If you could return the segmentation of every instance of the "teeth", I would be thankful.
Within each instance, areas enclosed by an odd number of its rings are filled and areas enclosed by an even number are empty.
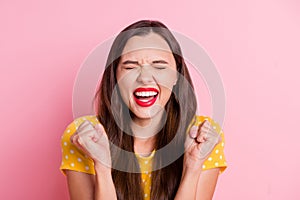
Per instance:
[[[157,92],[151,91],[147,92],[135,92],[135,95],[141,97],[148,97],[157,95]]]

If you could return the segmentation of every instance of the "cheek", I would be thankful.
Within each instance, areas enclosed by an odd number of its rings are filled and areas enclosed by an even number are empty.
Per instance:
[[[177,80],[177,71],[171,70],[167,70],[166,72],[158,73],[155,74],[154,77],[158,84],[162,86],[163,87],[164,87],[170,91],[172,91],[172,89]]]
[[[121,96],[124,102],[128,105],[129,101],[130,97],[131,99],[132,94],[132,90],[131,88],[133,87],[134,83],[133,78],[129,76],[126,76],[126,75],[119,78],[118,78],[117,82]]]
[[[169,89],[165,87],[161,87],[161,96],[160,96],[162,104],[163,104],[165,105],[168,101],[172,93],[172,90]]]
[[[127,85],[120,83],[118,83],[118,85],[121,97],[126,104],[128,104],[130,96],[128,91],[128,87],[125,86]]]

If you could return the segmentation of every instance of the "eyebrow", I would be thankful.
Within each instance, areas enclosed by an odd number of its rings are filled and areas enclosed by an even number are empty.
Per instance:
[[[155,64],[168,64],[168,62],[164,60],[156,60],[151,63]]]
[[[127,60],[121,63],[124,65],[130,64],[134,64],[138,65],[139,64],[138,61]]]
[[[127,60],[121,63],[124,65],[131,64],[134,64],[139,65],[138,61],[129,60]],[[152,61],[152,64],[168,64],[168,62],[164,60],[156,60]]]

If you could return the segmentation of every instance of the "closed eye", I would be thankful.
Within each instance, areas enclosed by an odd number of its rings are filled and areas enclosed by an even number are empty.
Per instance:
[[[166,67],[168,66],[160,65],[154,65],[153,67],[157,69],[161,69],[160,70],[168,68]]]
[[[129,70],[133,69],[137,67],[138,67],[139,64],[138,61],[131,60],[127,60],[123,62],[122,61],[122,65],[124,69]]]
[[[137,66],[127,66],[129,65],[122,67],[127,70],[129,70],[137,68]]]
[[[168,62],[165,60],[155,60],[153,61],[152,62],[152,66],[157,69],[162,70],[167,68],[168,66]]]

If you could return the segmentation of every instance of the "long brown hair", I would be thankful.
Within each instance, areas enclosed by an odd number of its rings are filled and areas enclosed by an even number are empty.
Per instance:
[[[128,108],[123,101],[117,88],[117,98],[112,98],[115,87],[117,87],[116,72],[124,46],[129,39],[134,36],[144,36],[152,32],[160,35],[168,43],[176,62],[177,71],[180,75],[174,88],[170,98],[165,107],[166,113],[166,122],[163,128],[156,136],[156,142],[154,148],[158,150],[164,147],[168,146],[168,151],[157,151],[153,159],[153,167],[158,170],[152,171],[151,195],[151,200],[174,199],[181,179],[183,164],[183,156],[186,131],[195,114],[197,105],[192,82],[186,65],[182,56],[181,49],[177,41],[171,32],[165,25],[158,21],[146,20],[142,20],[132,24],[123,30],[115,39],[109,53],[100,86],[95,95],[97,107],[97,118],[104,127],[109,139],[115,145],[110,145],[111,149],[112,163],[112,176],[116,190],[117,196],[119,200],[139,200],[144,198],[141,180],[141,173],[133,173],[134,169],[139,170],[139,164],[137,159],[133,153],[125,158],[121,149],[134,153],[134,139],[132,135],[124,132],[116,122],[116,119],[120,121],[123,126],[127,127],[126,129],[130,130],[128,118]],[[129,172],[118,170],[113,167],[121,164],[126,167]],[[171,165],[169,158],[178,158]]]

